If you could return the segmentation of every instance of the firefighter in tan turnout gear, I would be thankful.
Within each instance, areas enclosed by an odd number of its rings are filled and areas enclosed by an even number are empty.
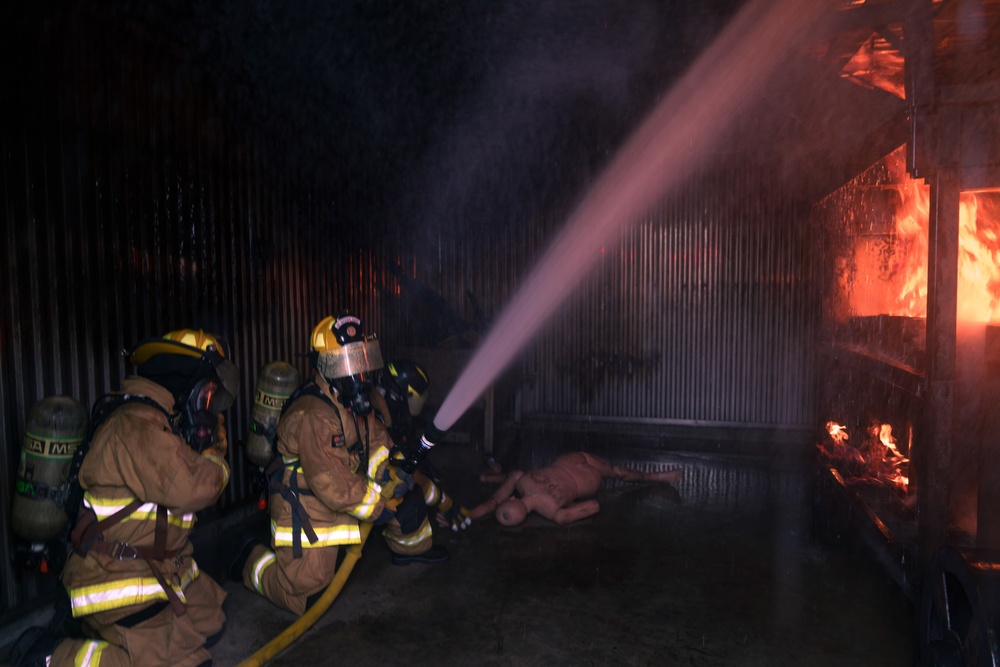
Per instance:
[[[195,667],[212,661],[205,645],[220,636],[225,620],[222,588],[198,567],[192,557],[191,535],[198,511],[214,505],[225,488],[231,475],[226,461],[227,441],[221,412],[232,404],[240,377],[217,338],[200,330],[184,329],[138,343],[129,353],[129,359],[137,368],[137,375],[125,379],[122,392],[104,398],[112,407],[97,427],[79,471],[79,485],[84,491],[82,506],[70,539],[72,551],[62,575],[74,618],[79,619],[87,638],[58,638],[49,631],[34,627],[22,635],[10,653],[14,665],[87,666],[162,666]]]
[[[250,542],[233,564],[230,575],[241,576],[244,585],[291,613],[302,614],[333,580],[340,546],[361,543],[359,520],[381,524],[390,549],[398,556],[426,563],[447,560],[445,547],[434,545],[423,496],[410,477],[389,463],[392,442],[384,425],[372,411],[370,375],[383,366],[379,344],[374,336],[365,336],[360,318],[345,312],[337,317],[326,317],[312,330],[309,353],[315,375],[287,400],[276,430],[276,449],[280,458],[268,469],[272,487],[270,502],[272,548]]]

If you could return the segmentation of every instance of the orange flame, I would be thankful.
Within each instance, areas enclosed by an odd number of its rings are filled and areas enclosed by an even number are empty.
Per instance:
[[[826,430],[833,440],[835,444],[841,445],[850,438],[845,427],[829,420],[826,424]]]
[[[904,56],[884,37],[876,33],[871,36],[845,65],[841,70],[841,76],[852,82],[866,87],[882,89],[904,100]]]
[[[833,463],[850,484],[872,483],[889,487],[906,498],[908,491],[909,479],[907,474],[909,459],[901,454],[898,448],[896,439],[892,434],[892,425],[885,423],[875,422],[867,430],[871,438],[858,449],[847,444],[848,435],[845,427],[830,420],[825,426],[831,440],[828,444],[819,444],[818,449],[829,461]]]
[[[884,159],[893,177],[899,198],[889,242],[882,238],[859,237],[854,249],[858,273],[856,284],[851,287],[851,307],[856,315],[883,314],[916,317],[926,317],[928,240],[930,189],[922,180],[912,180],[905,168],[905,147],[901,147]],[[1000,200],[996,191],[967,191],[960,195],[959,233],[958,320],[966,322],[992,322],[1000,320]]]

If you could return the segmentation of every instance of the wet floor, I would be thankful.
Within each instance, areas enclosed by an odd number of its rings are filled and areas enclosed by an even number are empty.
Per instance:
[[[518,528],[505,528],[488,518],[461,533],[439,532],[435,539],[449,548],[452,558],[442,565],[393,566],[382,538],[374,532],[339,597],[313,627],[268,664],[279,666],[344,663],[358,667],[394,665],[759,665],[902,666],[915,664],[912,611],[905,597],[884,574],[860,554],[830,550],[812,542],[808,532],[809,474],[743,459],[627,450],[611,447],[596,452],[623,465],[645,469],[685,468],[685,477],[675,486],[610,482],[597,495],[603,510],[596,516],[564,528],[534,516]],[[215,666],[238,665],[295,620],[232,582],[227,582],[227,634],[213,652]],[[451,491],[471,504],[487,497],[497,486],[478,483],[483,457],[454,449],[441,471]],[[542,465],[555,456],[555,449],[535,446],[520,463]],[[434,450],[438,462],[449,452]]]

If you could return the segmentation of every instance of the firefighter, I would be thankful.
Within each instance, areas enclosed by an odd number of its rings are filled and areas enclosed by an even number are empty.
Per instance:
[[[270,497],[271,547],[249,541],[231,566],[229,574],[282,608],[300,616],[333,580],[340,546],[360,543],[360,520],[385,526],[389,546],[395,557],[411,562],[441,562],[448,559],[447,549],[432,542],[432,533],[420,490],[413,487],[412,477],[389,463],[392,442],[383,423],[375,415],[372,406],[371,375],[383,366],[377,338],[364,334],[361,320],[349,312],[326,317],[314,327],[310,341],[311,378],[287,400],[276,429],[276,447],[279,458],[268,469],[272,484]]]
[[[430,385],[429,376],[422,366],[411,360],[403,359],[387,363],[384,370],[378,374],[376,390],[373,397],[397,451],[408,452],[416,445],[416,421],[421,415],[429,394]],[[421,488],[427,508],[436,512],[437,523],[456,531],[463,530],[472,524],[468,509],[458,504],[444,489],[434,468],[426,458],[413,474],[415,484]]]
[[[70,536],[72,552],[61,575],[74,617],[79,620],[87,638],[61,637],[49,630],[33,628],[24,633],[11,650],[11,662],[16,665],[69,665],[116,666],[168,665],[191,667],[211,663],[208,648],[221,634],[225,620],[222,605],[226,592],[194,563],[190,538],[197,512],[215,504],[231,476],[226,457],[228,445],[222,412],[231,405],[239,385],[239,374],[218,338],[201,330],[185,329],[140,342],[128,352],[129,361],[137,367],[137,374],[124,379],[122,394],[113,395],[112,408],[95,430],[79,472],[79,484],[84,493],[78,517]]]

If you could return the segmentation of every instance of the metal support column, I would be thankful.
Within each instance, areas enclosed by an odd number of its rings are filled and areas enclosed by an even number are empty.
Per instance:
[[[922,558],[926,565],[938,549],[946,544],[949,525],[949,503],[948,484],[953,435],[959,235],[959,184],[949,172],[938,171],[931,179],[929,223],[928,290],[927,303],[927,399],[926,422],[920,458],[918,500]]]

